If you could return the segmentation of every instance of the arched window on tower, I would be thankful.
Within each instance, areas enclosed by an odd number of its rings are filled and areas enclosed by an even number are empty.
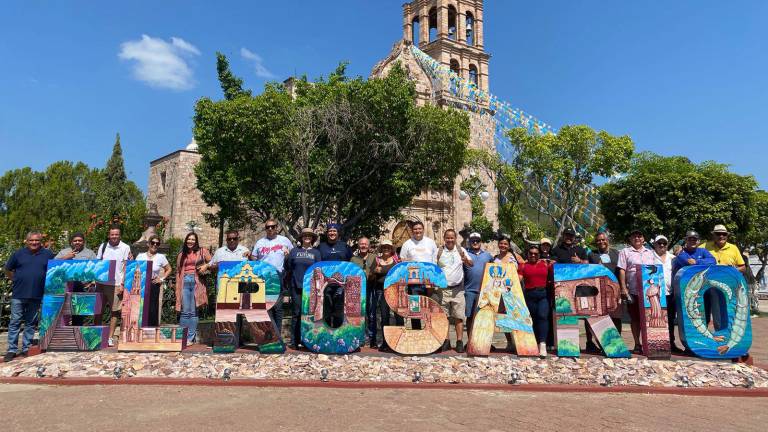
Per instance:
[[[420,21],[419,17],[415,17],[412,21],[412,33],[411,35],[413,44],[417,47],[420,41],[419,39],[420,37]]]
[[[438,27],[438,20],[437,9],[436,7],[432,7],[429,12],[428,18],[429,34],[429,43],[437,39]]]
[[[450,64],[450,70],[460,76],[460,66],[459,62],[455,59],[451,59]]]
[[[474,26],[475,24],[473,14],[467,11],[466,16],[466,43],[471,46],[473,46],[475,42],[474,37]]]
[[[448,8],[448,35],[449,39],[453,40],[457,40],[457,21],[458,15],[456,9],[452,4]]]
[[[477,67],[473,64],[472,63],[469,67],[469,81],[474,84],[474,85],[479,87],[478,76],[478,71]]]

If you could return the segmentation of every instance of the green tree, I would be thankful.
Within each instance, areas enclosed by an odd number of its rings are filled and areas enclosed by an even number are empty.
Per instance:
[[[296,239],[302,227],[315,228],[330,221],[342,223],[345,237],[363,234],[376,237],[385,222],[397,215],[424,188],[451,188],[456,175],[464,163],[469,136],[469,120],[466,114],[429,105],[421,107],[415,105],[415,88],[401,67],[395,67],[388,76],[378,79],[347,78],[343,64],[330,76],[311,83],[305,78],[298,80],[293,95],[280,85],[269,83],[261,94],[217,101],[203,98],[195,106],[195,137],[204,159],[227,161],[226,172],[221,166],[198,170],[198,184],[214,183],[218,175],[225,187],[233,186],[250,214],[261,220],[272,216],[281,221],[288,236]]]
[[[745,276],[750,288],[750,298],[752,311],[754,315],[760,311],[757,293],[759,287],[760,281],[764,280],[766,268],[768,265],[768,192],[760,190],[754,192],[750,218],[749,229],[740,238],[739,245],[743,251],[756,255],[761,264],[759,270],[755,274],[749,264],[746,267]]]
[[[563,230],[573,225],[596,176],[609,177],[625,172],[629,167],[634,148],[634,144],[628,136],[613,136],[604,131],[596,132],[587,126],[565,126],[559,130],[557,134],[541,135],[530,134],[525,128],[516,128],[508,131],[508,136],[517,154],[511,164],[520,172],[527,173],[526,180],[536,182],[557,195],[559,205],[544,210],[547,215],[558,228],[556,242]]]
[[[756,182],[751,176],[742,176],[729,172],[726,165],[710,162],[695,164],[682,156],[666,157],[646,152],[636,155],[627,176],[619,180],[608,183],[600,187],[601,210],[611,231],[623,239],[632,228],[638,228],[651,235],[664,233],[673,243],[683,239],[686,231],[692,229],[704,234],[709,233],[715,224],[724,224],[734,233],[738,242],[750,227]]]

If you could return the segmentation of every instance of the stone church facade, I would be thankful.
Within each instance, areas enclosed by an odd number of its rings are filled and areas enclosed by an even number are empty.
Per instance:
[[[495,122],[486,102],[475,103],[469,108],[464,101],[453,96],[444,83],[432,79],[428,73],[419,63],[410,48],[414,45],[461,77],[476,84],[481,90],[488,91],[488,64],[490,56],[484,51],[483,24],[483,0],[416,0],[403,6],[403,40],[395,44],[390,54],[373,68],[371,78],[382,77],[397,63],[401,64],[415,84],[417,91],[417,104],[433,104],[449,109],[462,108],[470,115],[470,147],[494,150]],[[189,230],[189,221],[198,222],[197,230],[203,246],[218,245],[218,230],[204,223],[203,213],[216,212],[202,201],[200,193],[195,186],[194,166],[201,160],[193,140],[186,149],[177,151],[151,162],[148,197],[148,206],[156,205],[159,213],[169,219],[165,237],[183,238]],[[480,178],[489,197],[485,201],[485,216],[496,225],[499,199],[491,176],[481,172],[475,173],[465,169],[458,173],[453,190],[424,190],[402,213],[402,219],[390,221],[386,228],[397,247],[409,237],[408,224],[417,220],[424,223],[426,234],[441,242],[444,231],[450,227],[460,231],[471,221],[470,199],[460,192],[460,183],[474,174]],[[243,242],[250,247],[254,242],[252,238]],[[246,237],[255,237],[254,233],[247,233]]]

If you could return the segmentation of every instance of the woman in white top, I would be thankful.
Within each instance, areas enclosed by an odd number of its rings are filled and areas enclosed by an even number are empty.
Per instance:
[[[155,327],[159,326],[162,299],[161,298],[161,287],[166,278],[171,274],[172,269],[165,255],[158,252],[159,247],[161,243],[159,236],[153,235],[149,238],[148,245],[148,251],[137,256],[137,261],[152,261],[152,280],[150,292],[145,295],[145,300],[149,309],[148,313],[149,317],[146,327]]]

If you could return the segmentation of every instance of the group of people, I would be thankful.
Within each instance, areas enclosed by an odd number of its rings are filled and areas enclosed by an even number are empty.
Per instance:
[[[304,275],[309,267],[320,261],[349,261],[359,266],[365,273],[367,280],[367,337],[369,346],[384,351],[389,350],[380,328],[390,324],[403,325],[405,319],[392,313],[384,298],[385,278],[390,269],[402,261],[425,262],[438,265],[446,275],[447,287],[428,292],[422,287],[414,287],[410,294],[428,295],[440,304],[454,326],[456,337],[455,348],[447,339],[442,349],[465,352],[464,332],[470,333],[486,263],[514,263],[519,274],[541,357],[545,357],[554,344],[552,322],[553,288],[553,263],[600,264],[615,272],[619,281],[623,301],[628,307],[636,352],[640,351],[639,297],[642,292],[635,276],[635,264],[662,264],[666,283],[670,333],[673,352],[681,352],[674,344],[674,298],[669,291],[674,274],[683,266],[725,264],[744,269],[744,259],[736,246],[728,242],[729,233],[724,226],[718,224],[712,232],[712,241],[701,247],[699,233],[688,231],[683,247],[676,256],[668,251],[668,239],[661,234],[652,240],[653,249],[646,248],[646,238],[639,229],[629,233],[629,246],[619,251],[611,248],[608,234],[600,231],[595,238],[596,249],[590,252],[578,245],[575,231],[566,228],[558,245],[545,238],[526,247],[525,258],[513,250],[511,240],[505,236],[497,241],[498,253],[494,255],[483,249],[483,239],[479,233],[470,233],[466,249],[459,244],[455,229],[445,230],[441,247],[424,234],[424,226],[420,221],[411,224],[411,236],[397,253],[391,240],[383,239],[373,251],[369,238],[358,238],[354,252],[341,237],[341,225],[328,224],[324,240],[318,244],[319,235],[310,228],[302,229],[298,247],[280,233],[279,221],[269,219],[264,224],[265,236],[257,241],[252,251],[241,244],[238,230],[226,231],[226,243],[212,254],[200,245],[197,234],[191,231],[185,237],[174,268],[160,251],[161,239],[155,234],[148,239],[148,251],[135,256],[136,260],[152,261],[152,281],[148,301],[150,326],[159,325],[162,283],[173,273],[175,278],[176,310],[179,314],[179,324],[188,329],[188,344],[197,341],[198,310],[208,302],[204,275],[216,270],[220,262],[252,260],[264,261],[277,269],[282,286],[282,293],[290,295],[291,309],[290,348],[297,349],[301,346],[300,319]],[[126,261],[134,259],[130,247],[121,240],[121,228],[111,226],[106,240],[94,251],[87,248],[84,234],[75,232],[70,238],[70,246],[55,254],[42,246],[42,234],[33,230],[26,236],[25,247],[15,252],[5,265],[6,276],[13,282],[6,362],[27,354],[35,334],[44,288],[47,265],[50,259],[77,260],[116,260],[115,284],[103,288],[104,302],[111,311],[108,344],[115,346],[114,333],[120,313]],[[331,286],[325,291],[323,299],[329,325],[337,327],[343,323],[343,287]],[[717,330],[722,326],[719,301],[712,300],[713,293],[705,298],[705,307]],[[279,295],[278,301],[269,313],[279,336],[282,329],[284,295]],[[587,351],[598,351],[588,330]],[[25,324],[21,350],[17,349],[21,322]],[[612,317],[620,332],[622,310]],[[412,320],[412,328],[421,328],[419,320]],[[81,284],[75,284],[74,291],[88,289]],[[513,343],[510,334],[506,334],[509,349]]]

